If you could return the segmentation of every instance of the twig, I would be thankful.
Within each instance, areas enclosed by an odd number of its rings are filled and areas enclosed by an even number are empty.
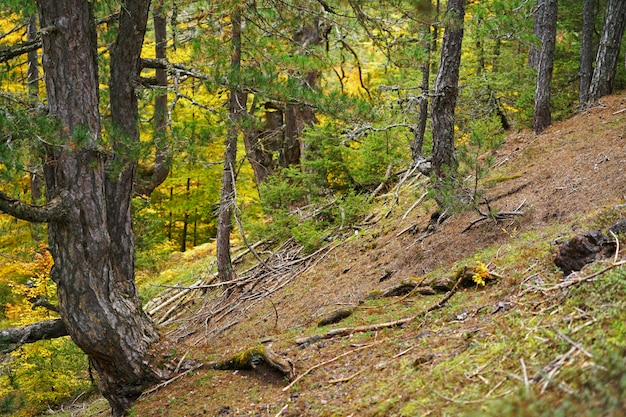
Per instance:
[[[286,403],[279,411],[274,417],[280,417],[284,411],[288,408],[289,404],[290,403]]]
[[[180,374],[161,383],[142,393],[140,397],[144,397],[155,392],[177,380],[190,373],[200,369],[205,365],[201,363],[191,368]]]
[[[428,194],[428,192],[424,192],[414,204],[406,211],[402,217],[402,219],[405,219],[408,215],[415,207],[421,203]]]
[[[613,237],[615,239],[616,245],[616,249],[614,257],[614,263],[618,262],[619,256],[620,245],[619,240],[615,234],[612,230],[609,230],[609,232]]]
[[[523,373],[523,378],[526,391],[528,393],[530,389],[529,385],[529,381],[526,367],[525,363],[523,359],[524,358],[520,358],[520,361]]]
[[[626,264],[626,260],[621,260],[623,261],[615,262],[599,271],[589,275],[582,277],[573,279],[569,279],[558,284],[549,287],[545,287],[542,289],[548,291],[552,290],[566,288],[570,286],[575,285],[582,282],[590,281],[599,276],[612,269]]]
[[[404,355],[409,352],[415,348],[415,346],[412,346],[400,352],[392,357],[392,359],[395,359],[399,357]]]
[[[341,354],[329,360],[320,363],[311,367],[301,374],[296,378],[288,385],[281,390],[285,392],[290,389],[293,385],[302,379],[307,375],[314,370],[318,368],[326,365],[346,356],[357,352],[383,343],[387,339],[383,339],[375,342],[352,350]]]
[[[370,200],[375,198],[375,197],[384,187],[387,183],[391,175],[393,167],[393,164],[389,164],[386,171],[385,175],[383,179],[378,186],[371,194],[369,197]]]
[[[376,324],[334,329],[322,334],[315,335],[308,337],[296,339],[295,343],[299,345],[315,342],[319,340],[332,338],[338,336],[346,336],[355,333],[359,333],[379,330],[385,328],[397,327],[404,324],[409,323],[424,316],[428,313],[441,308],[451,297],[457,290],[461,281],[465,277],[461,274],[452,289],[439,301],[419,314],[393,321]]]
[[[560,331],[553,325],[552,324],[552,329],[564,340],[580,351],[588,357],[592,359],[594,359],[593,355],[589,352],[580,344],[572,340],[571,338],[564,334]]]
[[[349,376],[342,378],[334,379],[329,381],[330,384],[335,384],[339,383],[348,382],[365,371],[370,367],[368,366],[367,366]]]

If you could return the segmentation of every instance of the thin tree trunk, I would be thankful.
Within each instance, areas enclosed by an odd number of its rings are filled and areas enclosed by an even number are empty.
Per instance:
[[[555,47],[558,4],[557,0],[545,0],[544,6],[543,21],[544,25],[541,39],[542,43],[539,58],[539,63],[537,73],[534,110],[534,132],[538,134],[551,124],[550,95],[550,88],[554,63],[554,55]]]
[[[539,64],[541,45],[543,35],[543,31],[546,8],[546,0],[538,0],[534,12],[533,32],[537,41],[531,44],[528,55],[528,66],[532,68],[538,68]]]
[[[246,110],[247,94],[240,91],[238,76],[241,64],[241,52],[242,48],[241,41],[242,17],[240,8],[237,4],[231,15],[232,31],[232,45],[230,86],[229,109],[229,124],[226,141],[222,186],[218,218],[216,250],[218,277],[221,281],[227,281],[231,279],[233,271],[230,253],[230,235],[232,228],[232,222],[231,218],[234,207],[235,188],[235,167],[237,151],[237,141],[240,129],[239,123]]]
[[[29,51],[27,56],[28,66],[28,91],[31,98],[39,98],[39,74],[38,53],[36,49]],[[39,204],[43,196],[43,180],[41,168],[41,161],[35,161],[29,166],[30,178],[31,204]],[[35,42],[37,34],[37,16],[34,14],[29,17],[27,29],[27,38],[28,42]],[[31,236],[34,241],[40,241],[45,234],[41,224],[31,223]]]
[[[167,140],[168,108],[167,96],[168,78],[166,69],[159,66],[156,70],[156,86],[157,90],[154,100],[154,110],[153,115],[155,158],[154,162],[150,168],[139,172],[135,187],[136,193],[149,196],[160,185],[166,180],[169,175],[172,157],[171,150]],[[166,49],[167,45],[167,19],[164,9],[164,0],[158,0],[153,11],[153,16],[155,43],[155,58],[164,61],[167,57]]]
[[[622,0],[610,0],[607,7],[603,32],[600,39],[596,59],[595,66],[586,105],[612,92],[621,42],[624,31],[626,20],[626,1]]]
[[[415,132],[414,139],[411,146],[413,162],[417,162],[422,157],[424,137],[428,116],[428,99],[429,93],[431,52],[430,45],[430,24],[425,24],[424,29],[425,41],[424,45],[426,50],[426,57],[421,69],[422,75],[421,86],[422,96],[419,105],[419,115],[417,128]]]
[[[465,13],[465,0],[449,0],[446,13],[449,17],[449,22],[445,30],[443,39],[440,64],[435,84],[435,90],[432,102],[432,117],[433,149],[432,164],[434,172],[439,178],[443,178],[445,169],[455,169],[456,162],[454,154],[454,133],[455,109],[458,92],[458,84],[463,34],[463,21]]]
[[[583,0],[583,16],[581,34],[580,70],[579,102],[581,106],[588,102],[589,91],[593,70],[593,36],[595,11],[594,13],[595,0]]]

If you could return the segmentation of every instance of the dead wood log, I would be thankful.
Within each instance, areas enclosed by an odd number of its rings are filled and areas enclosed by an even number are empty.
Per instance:
[[[25,344],[35,342],[41,340],[51,339],[66,336],[68,335],[67,329],[61,319],[56,319],[39,322],[22,327],[17,327],[0,330],[0,352],[7,353],[13,351]]]
[[[340,336],[347,336],[356,333],[381,330],[380,329],[398,327],[407,324],[425,316],[428,313],[441,308],[457,290],[464,276],[460,276],[451,290],[439,301],[427,309],[419,313],[419,314],[393,321],[370,325],[366,325],[353,327],[337,328],[321,334],[300,338],[295,340],[295,343],[299,345],[307,345],[323,339],[328,339]]]
[[[295,371],[293,363],[288,359],[274,352],[270,346],[261,345],[244,350],[227,359],[204,364],[201,369],[226,370],[245,370],[256,369],[260,364],[265,364],[276,370],[286,377],[291,381],[295,376]]]
[[[334,311],[322,318],[318,323],[318,327],[320,327],[332,324],[337,323],[350,316],[355,310],[355,308],[343,308]]]

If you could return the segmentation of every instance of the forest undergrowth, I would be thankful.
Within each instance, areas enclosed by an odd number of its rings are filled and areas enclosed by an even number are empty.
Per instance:
[[[148,285],[142,290],[151,293],[148,311],[177,296],[152,314],[173,346],[173,355],[205,361],[223,360],[252,348],[268,347],[294,366],[292,381],[259,359],[251,370],[193,370],[141,398],[130,414],[137,416],[490,416],[617,416],[625,414],[626,396],[626,271],[624,267],[624,235],[618,235],[616,252],[565,278],[553,262],[559,244],[581,232],[606,229],[626,216],[626,153],[624,146],[626,95],[620,94],[603,99],[599,105],[566,121],[557,123],[540,136],[520,131],[510,135],[494,155],[495,165],[480,182],[489,211],[483,206],[443,218],[433,215],[439,208],[425,193],[423,178],[417,173],[378,196],[365,220],[344,233],[331,236],[316,250],[307,254],[291,240],[280,247],[259,245],[253,248],[263,263],[244,248],[238,264],[238,283],[228,294],[211,279],[212,251],[207,245],[171,258],[150,280],[162,286]],[[83,395],[50,415],[94,416],[107,414],[105,401]],[[521,214],[502,218],[493,214],[517,211]],[[453,285],[465,275],[467,286]]]
[[[626,152],[623,145],[626,122],[626,95],[622,93],[603,99],[597,106],[553,126],[540,136],[522,131],[509,134],[503,144],[488,155],[492,163],[469,188],[462,188],[463,195],[476,197],[467,210],[452,210],[444,216],[428,191],[429,178],[416,171],[403,171],[378,190],[357,222],[343,223],[339,217],[313,247],[292,238],[277,244],[267,240],[254,241],[233,252],[237,275],[227,290],[214,279],[214,250],[209,243],[183,253],[175,253],[138,273],[144,307],[166,337],[172,356],[207,363],[232,363],[234,358],[251,358],[252,369],[227,370],[192,368],[144,395],[131,412],[136,416],[381,416],[472,415],[548,416],[559,415],[616,416],[626,413],[626,358],[624,235],[616,235],[614,252],[567,277],[553,264],[558,245],[577,234],[590,230],[605,230],[626,215]],[[107,403],[96,395],[85,364],[74,361],[72,387],[54,376],[60,370],[49,368],[41,393],[63,389],[69,401],[52,400],[46,416],[107,416]],[[48,343],[32,354],[50,363],[69,353],[68,347]],[[263,363],[262,351],[273,352],[296,372],[288,377]],[[4,396],[3,411],[31,413],[38,407],[24,407],[25,397]],[[298,209],[298,215],[341,216],[341,211]],[[31,365],[13,371],[15,384]]]

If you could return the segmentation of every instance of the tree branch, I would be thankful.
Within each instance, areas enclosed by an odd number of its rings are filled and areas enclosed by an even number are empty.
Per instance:
[[[67,329],[61,319],[55,319],[35,323],[24,327],[15,328],[11,328],[0,330],[0,352],[4,353],[8,353],[15,350],[24,344],[31,343],[41,340],[63,337],[68,335]]]
[[[31,40],[9,47],[4,48],[0,48],[0,63],[6,62],[14,58],[27,53],[41,48],[42,44],[41,39],[34,39],[36,40]]]
[[[16,218],[30,222],[43,223],[62,219],[65,213],[65,204],[63,196],[63,192],[44,205],[38,206],[32,205],[18,199],[12,198],[0,190],[0,212],[8,214]]]
[[[208,80],[207,76],[201,73],[193,71],[180,64],[175,64],[170,62],[166,59],[160,58],[141,58],[141,68],[160,69],[164,69],[170,72],[177,72],[183,75],[198,79],[204,80]]]

